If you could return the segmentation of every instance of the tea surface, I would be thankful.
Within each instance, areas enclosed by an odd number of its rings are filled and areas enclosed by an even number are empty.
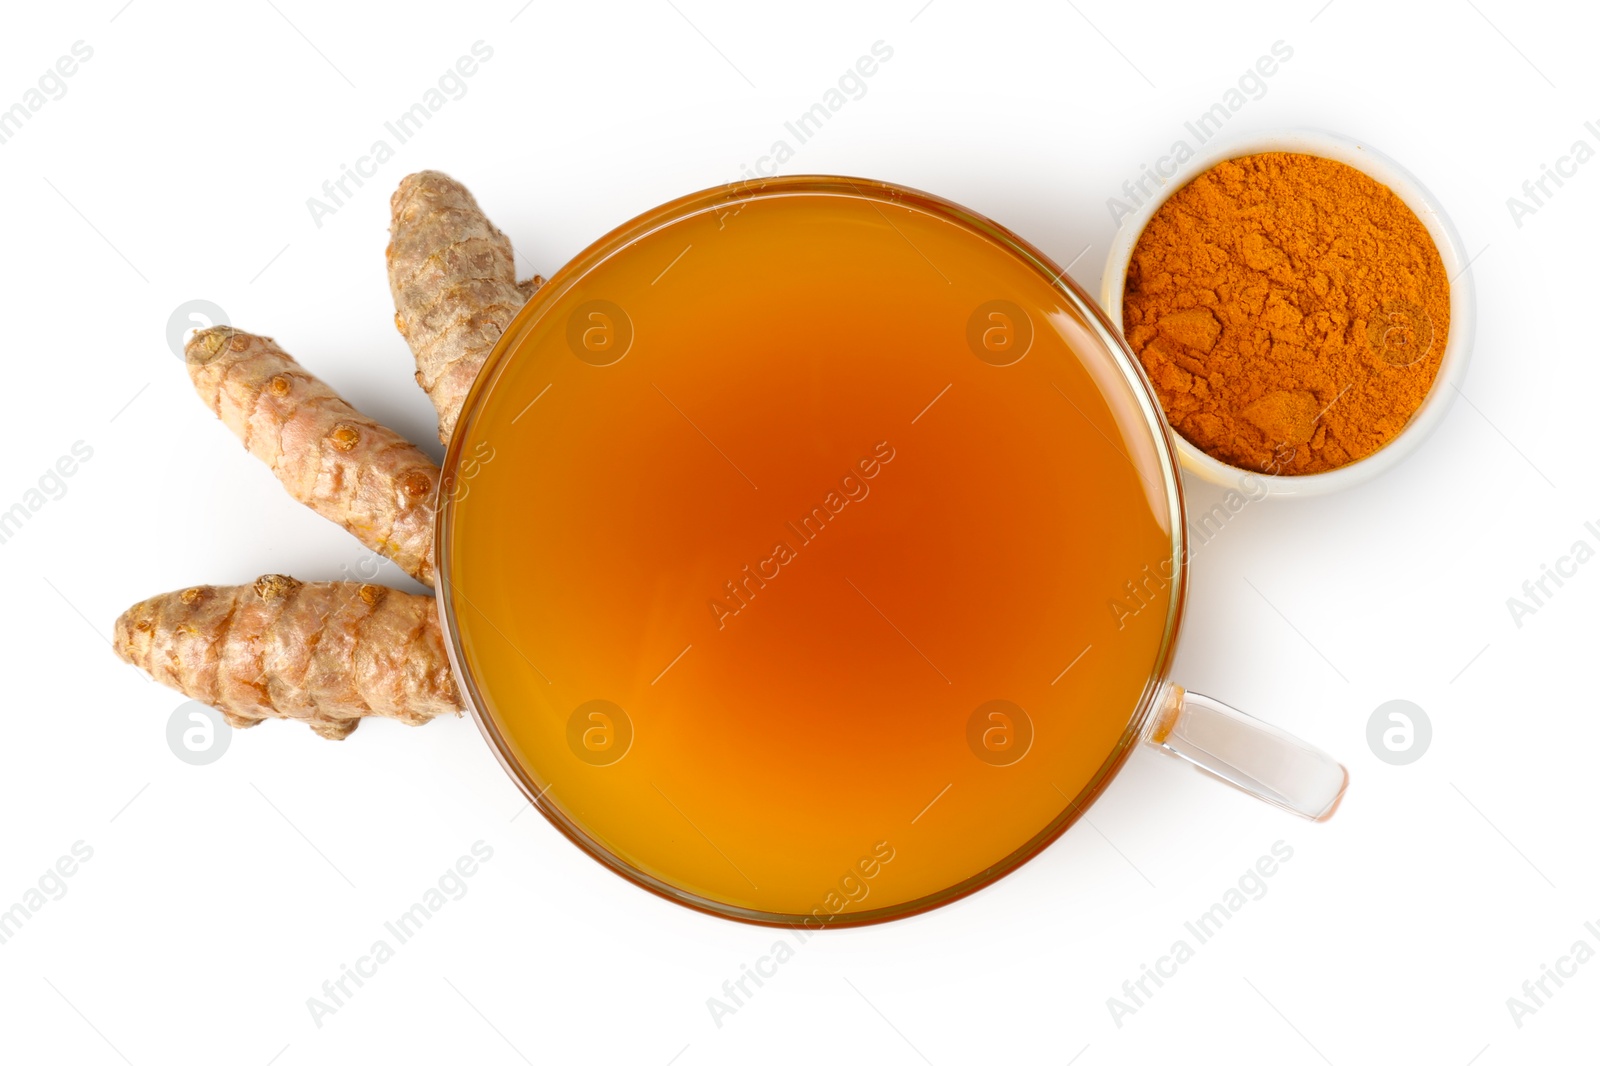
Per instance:
[[[466,660],[490,718],[551,808],[605,850],[674,890],[766,915],[858,914],[907,905],[981,875],[1050,828],[1116,752],[1163,648],[1172,573],[1171,508],[1160,460],[1128,384],[1050,282],[990,239],[916,206],[804,192],[696,214],[646,235],[541,302],[458,433],[465,434],[445,570]]]

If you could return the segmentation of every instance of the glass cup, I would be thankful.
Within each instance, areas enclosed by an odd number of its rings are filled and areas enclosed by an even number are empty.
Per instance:
[[[548,820],[611,870],[664,897],[723,917],[779,925],[854,925],[907,916],[962,897],[1019,867],[1077,820],[1142,742],[1306,819],[1329,818],[1348,782],[1339,762],[1276,728],[1168,680],[1186,589],[1186,528],[1174,443],[1135,358],[1095,304],[1041,252],[996,223],[934,196],[866,179],[792,176],[707,190],[658,207],[605,236],[551,278],[516,316],[480,372],[447,451],[438,520],[438,601],[462,695],[508,774]],[[765,529],[781,530],[769,555],[738,555]]]

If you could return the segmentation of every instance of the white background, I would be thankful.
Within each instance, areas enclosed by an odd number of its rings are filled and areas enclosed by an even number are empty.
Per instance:
[[[905,2],[778,5],[655,0],[613,9],[533,0],[350,7],[286,0],[218,4],[104,1],[15,8],[0,42],[0,108],[12,104],[79,39],[94,55],[0,152],[6,320],[3,510],[81,439],[94,455],[1,551],[6,702],[0,742],[0,909],[18,901],[77,840],[94,855],[0,952],[0,1052],[8,1061],[96,1063],[533,1062],[1023,1062],[1526,1063],[1592,1060],[1600,964],[1587,964],[1518,1028],[1505,1002],[1600,920],[1593,755],[1600,734],[1592,683],[1600,564],[1589,564],[1518,628],[1505,602],[1600,520],[1592,474],[1598,164],[1587,165],[1519,228],[1505,202],[1599,120],[1593,17],[1573,5],[1332,1],[1240,4]],[[1475,261],[1481,320],[1465,397],[1425,448],[1381,481],[1322,500],[1253,504],[1197,555],[1176,680],[1277,722],[1346,761],[1354,782],[1336,819],[1311,826],[1143,751],[1079,825],[1018,873],[958,904],[908,921],[815,937],[720,1028],[705,1004],[779,935],[682,910],[607,873],[525,807],[468,718],[410,728],[372,721],[340,745],[283,722],[235,735],[221,760],[198,768],[175,759],[164,731],[181,698],[116,661],[107,643],[113,618],[136,599],[193,582],[243,583],[266,571],[330,580],[363,556],[348,536],[294,503],[197,400],[164,335],[169,314],[186,300],[211,299],[240,327],[272,335],[361,409],[426,443],[435,421],[392,320],[383,264],[390,191],[405,172],[438,167],[465,181],[516,245],[523,272],[549,272],[620,221],[685,192],[732,180],[880,39],[895,55],[784,171],[861,174],[931,190],[994,217],[1045,249],[1094,291],[1113,228],[1105,202],[1280,39],[1294,51],[1227,133],[1316,124],[1365,139],[1412,169],[1449,209]],[[319,1028],[305,1005],[479,839],[495,852],[456,901]],[[381,172],[318,228],[305,203],[480,38],[494,56]],[[1105,1003],[1281,839],[1294,857],[1194,960],[1118,1028]],[[1431,749],[1408,767],[1380,763],[1364,739],[1372,710],[1398,697],[1421,705],[1435,726]]]

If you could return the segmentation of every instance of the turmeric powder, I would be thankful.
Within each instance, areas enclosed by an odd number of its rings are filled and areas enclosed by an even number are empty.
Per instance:
[[[1392,190],[1353,167],[1323,157],[1265,152],[1219,163],[1179,190],[1159,208],[1137,240],[1127,274],[1123,306],[1124,329],[1176,432],[1206,453],[1234,466],[1275,474],[1309,474],[1335,469],[1370,455],[1396,437],[1423,401],[1438,372],[1449,330],[1450,284],[1439,252],[1421,221]]]

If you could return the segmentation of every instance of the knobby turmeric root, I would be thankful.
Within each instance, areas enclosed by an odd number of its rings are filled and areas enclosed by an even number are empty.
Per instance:
[[[439,414],[440,440],[447,443],[466,395],[485,360],[516,313],[543,281],[537,276],[518,285],[510,240],[488,220],[464,185],[435,170],[405,176],[391,200],[391,240],[387,248],[388,276],[396,309],[395,324],[415,355],[418,383],[427,391]]]
[[[389,717],[416,726],[444,713],[460,713],[460,702],[432,598],[354,582],[303,583],[280,575],[267,575],[246,586],[198,586],[153,597],[128,609],[115,623],[114,647],[120,658],[147,671],[155,680],[218,709],[231,725],[243,729],[267,718],[298,719],[328,739],[344,739],[365,716]]]
[[[114,647],[121,658],[147,671],[155,680],[218,709],[230,724],[243,729],[269,717],[303,720],[322,737],[343,739],[368,715],[418,724],[461,706],[433,599],[354,582],[308,583],[270,574],[247,586],[197,586],[151,598],[125,611],[115,624]],[[425,584],[433,584],[433,515],[441,471],[401,436],[362,416],[267,338],[219,326],[199,333],[186,347],[189,370],[197,392],[252,453],[267,463],[293,497],[339,524]],[[441,440],[447,442],[469,388],[498,338],[543,279],[515,280],[510,242],[485,217],[465,187],[437,171],[405,177],[392,200],[392,239],[387,251],[397,325],[415,353],[417,377],[438,410]]]
[[[389,558],[424,585],[433,585],[434,502],[440,471],[424,453],[397,434],[362,415],[268,339],[226,327],[215,327],[197,333],[185,347],[189,373],[199,395],[255,456],[265,462],[293,497],[352,533],[365,546]]]

